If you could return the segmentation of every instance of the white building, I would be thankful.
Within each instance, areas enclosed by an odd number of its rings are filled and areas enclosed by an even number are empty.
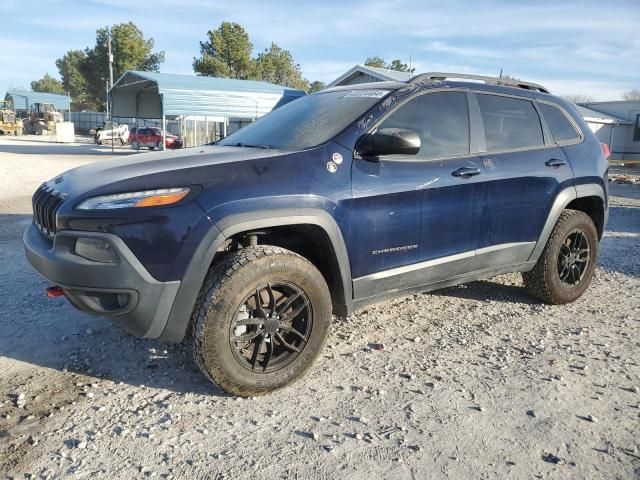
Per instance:
[[[361,65],[356,65],[340,76],[328,84],[327,87],[350,85],[382,81],[407,81],[412,77],[412,73],[392,70],[381,68],[370,67]]]
[[[640,160],[640,101],[609,101],[607,102],[591,102],[578,105],[578,109],[588,125],[601,141],[610,145],[612,160]]]

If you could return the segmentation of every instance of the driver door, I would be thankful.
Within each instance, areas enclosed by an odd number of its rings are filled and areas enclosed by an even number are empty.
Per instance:
[[[422,94],[409,100],[384,119],[376,128],[400,128],[415,131],[422,141],[418,155],[392,155],[380,157],[378,161],[356,158],[353,165],[352,180],[353,196],[351,210],[352,214],[349,244],[355,298],[366,298],[392,291],[420,287],[472,271],[483,200],[482,165],[478,155],[470,153],[470,126],[467,93],[460,91],[437,91]]]

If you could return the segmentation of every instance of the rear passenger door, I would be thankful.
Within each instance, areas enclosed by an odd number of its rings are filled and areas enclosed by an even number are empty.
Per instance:
[[[483,270],[523,263],[528,260],[539,237],[556,195],[563,189],[572,184],[573,177],[571,168],[563,151],[556,145],[539,113],[535,100],[510,96],[477,92],[476,97],[486,142],[486,153],[482,158],[485,186],[482,215],[477,246],[475,270]]]

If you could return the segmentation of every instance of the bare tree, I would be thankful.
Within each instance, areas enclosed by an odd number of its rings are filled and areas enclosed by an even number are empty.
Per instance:
[[[562,97],[569,101],[576,104],[593,102],[595,99],[592,97],[588,95],[580,94],[569,94]]]
[[[630,90],[622,93],[622,96],[621,94],[623,100],[632,101],[636,101],[640,100],[640,89],[632,89]]]

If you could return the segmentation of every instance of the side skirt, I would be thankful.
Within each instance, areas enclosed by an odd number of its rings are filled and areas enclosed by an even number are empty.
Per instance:
[[[408,288],[432,284],[460,277],[475,272],[482,272],[501,267],[515,265],[531,261],[530,256],[535,246],[535,242],[519,242],[515,243],[500,244],[417,263],[378,272],[353,279],[353,290],[355,299],[365,298]]]
[[[345,313],[348,315],[353,313],[359,309],[371,304],[409,295],[428,292],[474,281],[483,280],[506,273],[523,272],[529,271],[534,267],[536,262],[525,262],[510,265],[485,269],[472,272],[452,277],[447,279],[412,287],[398,289],[355,300],[348,305]]]

